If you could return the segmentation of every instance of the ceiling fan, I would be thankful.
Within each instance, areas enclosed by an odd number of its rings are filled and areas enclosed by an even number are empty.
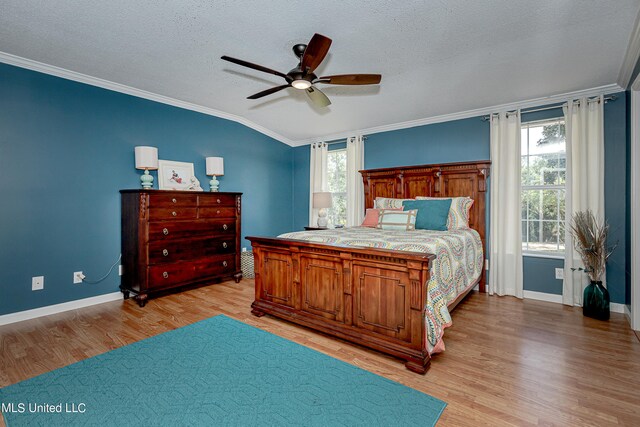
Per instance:
[[[305,91],[313,103],[321,107],[326,107],[332,103],[325,94],[313,85],[320,83],[342,85],[360,85],[379,84],[382,76],[378,74],[353,74],[326,76],[318,77],[314,72],[324,59],[329,50],[332,40],[327,37],[316,33],[311,39],[308,45],[302,44],[293,45],[293,52],[300,59],[297,66],[285,74],[269,68],[224,55],[221,59],[243,66],[282,77],[286,80],[287,84],[271,88],[252,95],[246,99],[257,99],[274,93],[289,87]]]

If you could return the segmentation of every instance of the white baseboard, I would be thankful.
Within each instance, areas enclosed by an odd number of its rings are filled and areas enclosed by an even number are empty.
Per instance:
[[[549,302],[558,303],[562,304],[562,295],[552,294],[533,291],[524,290],[523,295],[525,299],[531,299]]]
[[[562,295],[553,294],[524,290],[524,298],[556,303],[562,304]],[[628,307],[624,304],[614,303],[610,303],[610,311],[616,313],[621,313],[626,314],[629,319],[630,317],[630,313]]]
[[[0,325],[4,325],[45,316],[81,308],[108,302],[119,300],[123,298],[121,292],[114,292],[111,293],[83,299],[38,308],[4,315],[0,315]]]

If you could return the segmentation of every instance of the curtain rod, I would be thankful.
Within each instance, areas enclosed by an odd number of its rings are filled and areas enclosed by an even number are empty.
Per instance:
[[[528,109],[521,110],[521,114],[525,114],[529,113],[549,110],[563,108],[568,103],[564,103],[556,106],[542,107],[538,108],[532,107]],[[617,96],[613,95],[609,96],[604,96],[604,103],[617,100]],[[481,120],[485,121],[489,120],[491,115],[481,116]],[[595,102],[600,100],[598,98],[593,100],[589,100],[588,102]],[[513,114],[511,111],[506,114]],[[574,103],[578,103],[580,101],[574,101]]]
[[[334,140],[326,141],[319,141],[311,144],[311,145],[315,144],[324,143],[328,145],[330,145],[340,143],[346,143],[347,138],[346,137],[344,138]],[[365,140],[368,138],[366,135],[363,135],[362,137],[364,141]]]

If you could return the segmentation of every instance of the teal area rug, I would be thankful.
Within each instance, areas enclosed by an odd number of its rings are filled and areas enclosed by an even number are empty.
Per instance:
[[[323,425],[435,425],[446,405],[438,399],[253,327],[221,315],[138,342],[7,387],[0,389],[0,402],[8,426],[29,425],[98,425],[102,426],[151,425]]]

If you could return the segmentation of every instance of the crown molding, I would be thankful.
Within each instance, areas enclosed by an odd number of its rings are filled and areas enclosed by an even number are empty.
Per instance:
[[[295,141],[248,120],[243,117],[195,104],[91,76],[14,55],[0,51],[0,62],[19,67],[90,85],[197,112],[237,122],[285,144],[294,147],[309,145],[316,142],[343,139],[356,134],[366,135],[474,117],[487,115],[497,111],[520,109],[563,102],[571,98],[587,97],[624,91],[623,87],[617,84],[613,84],[524,101],[498,105],[397,123],[362,129],[358,129]],[[634,38],[640,40],[640,36]]]
[[[261,126],[243,117],[199,105],[132,87],[73,71],[39,62],[0,51],[0,62],[11,65],[86,84],[165,104],[237,122],[281,142],[290,146],[295,146],[293,141],[279,134]]]
[[[640,11],[636,18],[627,48],[624,60],[619,73],[618,81],[618,85],[626,89],[632,82],[630,81],[632,76],[633,71],[640,57]]]
[[[565,102],[569,99],[575,99],[583,97],[590,97],[615,93],[624,91],[624,89],[617,84],[610,84],[593,88],[538,98],[513,103],[503,104],[460,112],[436,116],[392,124],[385,125],[363,129],[359,129],[326,135],[321,137],[316,137],[303,140],[295,141],[294,146],[300,146],[309,145],[316,142],[327,141],[332,141],[346,138],[355,135],[366,135],[421,126],[431,124],[476,117],[490,114],[499,111],[503,111],[535,107],[552,104]]]

